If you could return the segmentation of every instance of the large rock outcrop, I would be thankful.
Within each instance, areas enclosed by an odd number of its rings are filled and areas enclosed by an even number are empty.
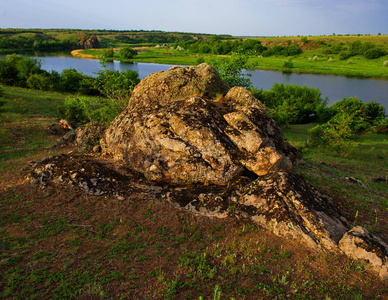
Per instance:
[[[142,80],[134,90],[127,109],[112,122],[101,143],[104,153],[111,154],[117,159],[123,160],[131,168],[145,175],[147,179],[177,184],[188,184],[197,183],[225,185],[243,173],[247,169],[261,176],[273,170],[291,170],[294,150],[290,145],[282,140],[282,132],[273,120],[269,118],[258,100],[253,97],[250,92],[242,88],[232,88],[226,95],[227,87],[216,70],[207,64],[202,64],[196,67],[172,68],[168,71],[155,73]]]
[[[92,35],[89,37],[82,37],[77,44],[78,49],[85,49],[100,48],[100,44],[96,35]]]

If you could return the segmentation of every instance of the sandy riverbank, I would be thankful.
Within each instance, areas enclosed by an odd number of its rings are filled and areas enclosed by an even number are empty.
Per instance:
[[[84,58],[95,59],[97,58],[96,55],[91,54],[87,54],[81,53],[83,51],[87,49],[78,49],[71,51],[71,53],[72,57]],[[131,48],[137,51],[147,50],[151,47],[145,46],[141,47],[133,47]],[[94,49],[88,49],[89,50],[101,51],[101,53],[103,49],[98,49],[92,48]],[[117,52],[121,49],[119,48],[113,48],[114,51]]]

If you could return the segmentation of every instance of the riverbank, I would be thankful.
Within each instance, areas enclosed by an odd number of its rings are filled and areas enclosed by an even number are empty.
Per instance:
[[[388,56],[384,56],[377,59],[367,59],[360,55],[354,56],[346,60],[339,60],[338,55],[322,54],[316,55],[315,51],[306,51],[301,54],[292,57],[278,56],[265,57],[257,56],[249,56],[248,65],[250,69],[278,71],[289,73],[298,73],[349,76],[363,78],[369,78],[388,79],[388,67],[384,67],[384,62],[388,60]],[[194,54],[169,48],[144,47],[134,48],[140,53],[129,62],[138,62],[181,65],[195,65],[201,62],[210,62],[218,56],[210,54]],[[76,50],[76,57],[100,59],[101,49],[92,49],[90,50]],[[288,69],[285,66],[285,61],[290,62]],[[120,60],[116,52],[114,59]]]

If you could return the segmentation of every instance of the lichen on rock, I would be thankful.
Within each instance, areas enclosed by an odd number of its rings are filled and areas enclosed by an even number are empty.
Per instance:
[[[282,140],[282,131],[267,115],[259,101],[247,90],[240,88],[233,88],[227,93],[227,85],[221,80],[217,71],[206,63],[195,67],[174,67],[167,71],[155,73],[142,80],[134,90],[126,110],[115,119],[106,132],[102,142],[103,153],[111,154],[117,159],[125,161],[131,168],[142,173],[149,179],[157,181],[178,184],[202,183],[224,185],[238,176],[246,169],[262,175],[275,170],[290,170],[292,166],[292,157],[289,144]]]

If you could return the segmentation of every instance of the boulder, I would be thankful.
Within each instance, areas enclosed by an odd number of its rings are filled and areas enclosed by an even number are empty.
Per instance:
[[[99,144],[99,142],[103,135],[106,129],[106,126],[91,122],[84,125],[78,128],[68,132],[60,138],[54,147],[62,147],[71,145],[75,145],[79,151],[88,151],[92,149]]]
[[[243,173],[247,169],[261,176],[275,170],[290,170],[296,152],[294,148],[282,140],[282,132],[272,119],[268,117],[260,102],[248,91],[242,88],[233,88],[225,95],[227,87],[215,69],[205,63],[195,67],[174,67],[167,71],[155,73],[142,80],[134,90],[126,110],[115,119],[107,130],[101,142],[102,150],[105,154],[111,154],[116,159],[124,161],[132,169],[143,174],[147,178],[155,181],[179,184],[189,184],[196,183],[225,185]]]
[[[173,67],[165,72],[162,71],[151,74],[145,78],[134,88],[128,106],[131,110],[135,109],[142,110],[145,108],[155,108],[155,106],[163,106],[168,105],[172,102],[178,100],[187,99],[193,96],[208,99],[214,98],[217,96],[226,94],[229,88],[227,84],[222,80],[217,70],[207,64],[204,63],[197,66],[187,67]]]
[[[100,48],[100,45],[96,35],[92,35],[89,37],[85,37],[81,38],[77,44],[78,49],[85,49]]]
[[[380,239],[370,233],[364,228],[360,226],[356,226],[346,233],[340,241],[339,246],[342,251],[352,259],[361,260],[367,263],[367,264],[373,271],[377,272],[382,280],[388,280],[388,246]]]
[[[322,194],[315,188],[300,176],[289,172],[273,172],[259,178],[242,188],[232,194],[231,198],[231,202],[243,214],[261,226],[271,231],[277,235],[297,240],[318,250],[323,250],[338,251],[338,242],[347,230],[349,224],[346,220],[336,208],[329,197]]]

